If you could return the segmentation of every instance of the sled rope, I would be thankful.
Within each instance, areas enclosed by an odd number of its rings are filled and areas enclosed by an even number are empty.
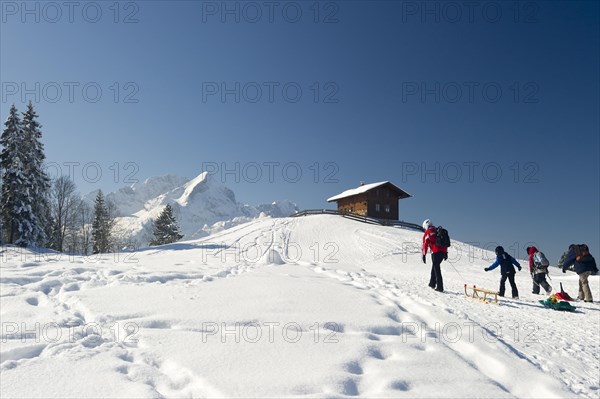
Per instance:
[[[464,278],[456,268],[453,264],[453,263],[448,260],[447,261],[452,267],[456,273],[460,276],[463,281],[465,280]]]

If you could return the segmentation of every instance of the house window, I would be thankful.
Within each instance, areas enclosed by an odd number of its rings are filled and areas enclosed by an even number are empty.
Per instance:
[[[380,204],[376,204],[375,207],[376,212],[380,212]]]
[[[390,205],[385,205],[385,211],[386,213],[390,213]]]

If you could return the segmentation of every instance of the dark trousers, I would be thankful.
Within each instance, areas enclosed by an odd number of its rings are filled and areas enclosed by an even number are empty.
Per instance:
[[[436,253],[432,253],[432,263],[431,276],[429,284],[430,287],[435,289],[438,291],[443,291],[443,280],[441,270],[441,263],[444,258],[444,252],[438,252]]]
[[[532,293],[535,294],[539,294],[540,292],[540,287],[542,287],[546,292],[550,292],[552,288],[546,280],[546,274],[544,273],[533,274],[533,288]]]
[[[506,279],[508,279],[512,289],[512,296],[514,297],[518,297],[518,290],[514,281],[515,273],[508,273],[506,274],[502,274],[501,280],[500,283],[500,287],[498,295],[500,296],[504,296],[505,292],[505,285]]]

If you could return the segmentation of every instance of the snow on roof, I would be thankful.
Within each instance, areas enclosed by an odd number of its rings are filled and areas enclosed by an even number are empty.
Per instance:
[[[362,185],[356,188],[347,190],[339,194],[334,196],[327,199],[327,202],[332,202],[344,198],[364,193],[370,190],[388,183],[400,192],[406,194],[406,196],[400,196],[404,198],[412,196],[403,190],[396,186],[392,183],[388,181],[383,181],[381,182],[373,183]]]

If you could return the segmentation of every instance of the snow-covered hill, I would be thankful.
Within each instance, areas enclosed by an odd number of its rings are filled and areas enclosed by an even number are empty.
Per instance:
[[[141,183],[137,183],[106,195],[107,200],[115,204],[118,216],[115,232],[122,241],[130,241],[138,246],[146,246],[152,235],[152,223],[160,214],[167,204],[171,204],[185,239],[199,238],[260,217],[283,217],[291,215],[298,210],[296,204],[287,200],[254,206],[238,203],[232,190],[224,186],[208,173],[204,172],[191,180],[171,175],[150,178]],[[92,203],[97,192],[92,192],[85,197]]]
[[[576,301],[577,313],[565,313],[543,308],[531,293],[531,279],[525,271],[516,274],[521,300],[501,299],[499,305],[486,304],[464,297],[463,283],[496,290],[500,276],[497,270],[486,273],[482,269],[491,263],[491,253],[454,241],[449,261],[442,264],[446,292],[439,293],[427,288],[431,264],[422,264],[419,247],[421,233],[396,228],[368,225],[334,216],[321,215],[297,218],[259,219],[208,237],[134,252],[90,258],[35,254],[9,246],[0,257],[2,344],[0,352],[0,397],[347,397],[578,397],[597,398],[600,391],[600,306]],[[566,291],[576,297],[578,276],[551,271],[553,287],[562,282]],[[590,278],[594,299],[600,300],[600,276]],[[191,198],[193,190],[184,190],[174,198]]]

